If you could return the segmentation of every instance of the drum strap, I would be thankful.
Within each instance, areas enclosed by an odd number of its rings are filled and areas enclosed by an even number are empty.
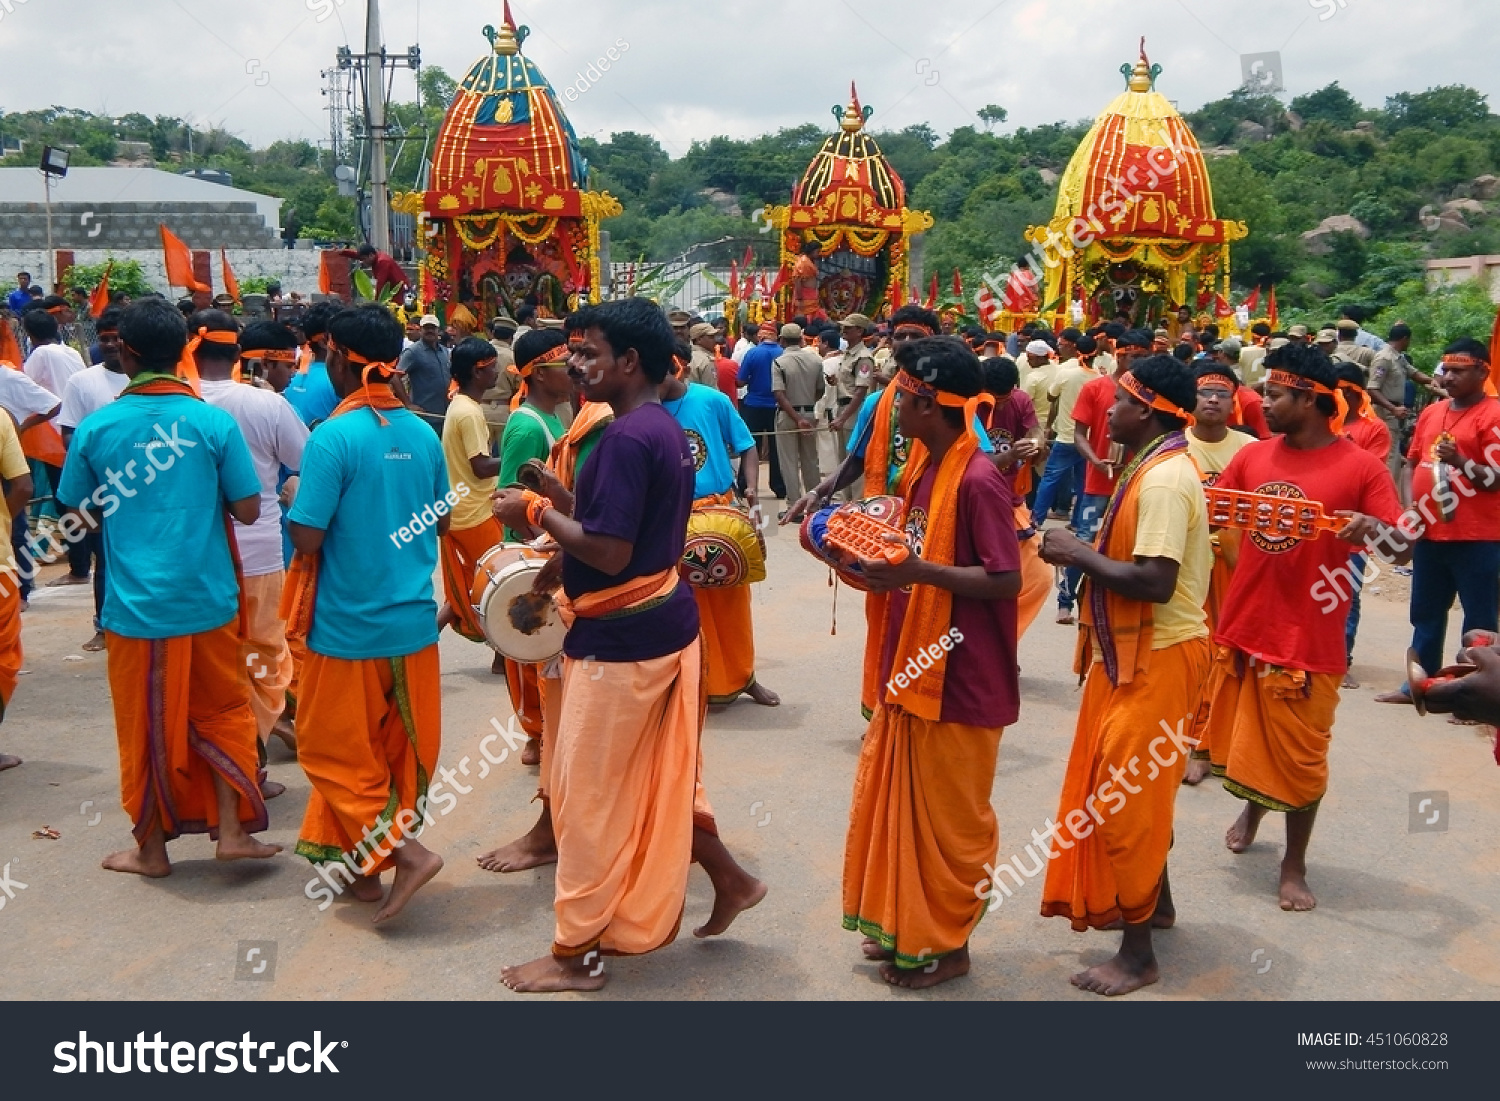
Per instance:
[[[545,419],[538,411],[526,404],[522,404],[513,412],[529,414],[541,427],[545,435],[549,452],[555,443],[555,437]]]

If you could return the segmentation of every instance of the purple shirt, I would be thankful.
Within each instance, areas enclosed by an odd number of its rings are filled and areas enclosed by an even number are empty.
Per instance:
[[[566,554],[563,567],[564,590],[570,599],[616,587],[679,565],[684,553],[688,518],[694,497],[695,465],[686,436],[677,422],[661,405],[652,402],[610,422],[578,475],[574,515],[587,534],[611,536],[633,544],[631,560],[621,574],[610,576]],[[691,644],[701,631],[697,605],[689,586],[682,582],[666,602],[645,612],[612,619],[578,619],[566,637],[565,652],[570,658],[616,663],[654,659],[681,651]]]
[[[998,404],[990,411],[987,428],[988,439],[997,451],[1003,445],[1011,447],[1039,425],[1032,399],[1017,386],[1010,393],[1007,399],[997,399]],[[1002,472],[1002,476],[1012,490],[1014,504],[1020,504],[1025,499],[1014,492],[1019,465],[1014,465],[1007,471]]]

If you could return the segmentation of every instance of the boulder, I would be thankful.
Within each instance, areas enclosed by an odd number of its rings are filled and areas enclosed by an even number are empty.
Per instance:
[[[1489,174],[1476,177],[1469,186],[1469,193],[1473,198],[1481,200],[1489,200],[1500,198],[1500,177]]]
[[[1468,215],[1484,215],[1488,213],[1488,208],[1482,203],[1472,198],[1460,198],[1443,203],[1442,214],[1454,214],[1466,220]]]
[[[1268,139],[1269,134],[1265,126],[1250,120],[1242,120],[1235,128],[1234,138],[1236,142],[1260,142]]]
[[[1049,168],[1044,168],[1037,169],[1038,174],[1044,183],[1049,187],[1056,185],[1060,179],[1060,175],[1055,171]]]
[[[1314,229],[1301,234],[1301,238],[1309,254],[1319,256],[1328,254],[1332,249],[1331,238],[1337,233],[1354,233],[1362,239],[1368,239],[1371,231],[1361,222],[1349,214],[1328,216]]]
[[[1375,133],[1375,123],[1370,120],[1361,120],[1355,124],[1354,128],[1355,132],[1371,134]]]

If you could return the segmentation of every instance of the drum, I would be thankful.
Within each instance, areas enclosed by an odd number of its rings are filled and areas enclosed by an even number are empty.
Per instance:
[[[904,502],[900,497],[883,496],[824,508],[805,517],[799,532],[801,544],[805,550],[831,567],[844,583],[859,591],[868,591],[861,568],[856,564],[848,563],[830,551],[826,544],[828,518],[834,513],[844,509],[865,514],[899,531],[904,520]]]
[[[763,536],[745,511],[731,505],[710,505],[695,510],[690,514],[684,554],[679,568],[682,579],[690,585],[700,588],[730,588],[762,581],[766,578],[766,548]]]
[[[561,653],[566,632],[553,597],[535,594],[532,589],[536,574],[551,556],[519,544],[501,544],[486,552],[477,565],[471,594],[479,620],[489,645],[507,658],[523,664],[545,663]]]

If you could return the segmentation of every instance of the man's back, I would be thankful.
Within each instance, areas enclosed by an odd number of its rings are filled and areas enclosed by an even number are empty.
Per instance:
[[[74,434],[58,492],[59,502],[70,508],[89,503],[103,513],[106,556],[111,562],[101,618],[105,629],[127,637],[153,639],[195,634],[222,626],[238,613],[238,589],[226,533],[224,503],[260,495],[261,485],[243,435],[229,414],[186,395],[136,395],[123,397],[89,416]]]
[[[67,382],[77,373],[85,369],[85,365],[80,355],[73,349],[60,344],[48,344],[36,346],[26,360],[23,368],[26,374],[44,388],[56,395],[65,393]]]
[[[436,613],[432,582],[437,560],[436,522],[449,511],[447,473],[437,435],[414,414],[401,408],[381,411],[388,424],[382,427],[371,409],[358,409],[327,421],[310,437],[304,453],[301,484],[289,521],[326,531],[309,647],[319,654],[350,660],[411,655],[437,642]]]
[[[773,364],[773,391],[781,390],[786,393],[788,402],[798,409],[804,411],[818,401],[824,388],[823,365],[821,358],[813,351],[804,347],[798,347],[785,351]]]
[[[772,396],[772,368],[775,361],[782,353],[781,345],[773,341],[767,341],[759,344],[747,352],[741,364],[739,376],[748,388],[743,403],[746,407],[775,408],[775,402]]]
[[[339,403],[337,396],[327,375],[326,362],[315,360],[310,363],[306,372],[294,374],[288,384],[283,396],[292,406],[305,425],[311,427],[328,418]]]
[[[422,342],[402,352],[399,363],[400,369],[406,373],[412,402],[428,413],[440,415],[445,412],[448,402],[447,393],[450,380],[448,351],[440,346],[430,346]]]

